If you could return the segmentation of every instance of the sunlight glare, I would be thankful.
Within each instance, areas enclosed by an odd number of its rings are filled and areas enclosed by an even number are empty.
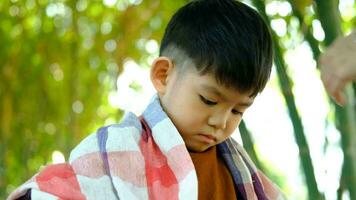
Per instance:
[[[117,0],[103,0],[104,5],[110,7],[114,6],[117,2]]]
[[[315,38],[316,39],[319,41],[323,41],[325,37],[325,33],[324,33],[323,29],[319,20],[313,20],[312,24],[313,30],[313,35]]]
[[[63,163],[65,162],[65,158],[64,156],[60,151],[56,150],[52,153],[52,163],[55,164]]]
[[[286,34],[287,30],[287,25],[284,19],[280,18],[279,19],[275,19],[271,20],[271,25],[273,29],[277,34],[278,36],[282,37]]]

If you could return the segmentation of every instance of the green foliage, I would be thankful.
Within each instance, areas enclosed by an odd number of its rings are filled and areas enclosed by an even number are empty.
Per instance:
[[[122,115],[122,111],[116,109],[109,105],[107,98],[109,92],[115,88],[116,79],[122,70],[123,63],[125,58],[132,58],[139,61],[144,60],[140,64],[146,67],[148,53],[144,47],[145,41],[153,39],[158,41],[171,14],[185,2],[181,1],[134,1],[120,0],[114,5],[106,5],[101,1],[82,0],[78,1],[37,1],[33,0],[21,1],[0,1],[0,120],[1,126],[0,133],[0,198],[2,199],[15,187],[31,177],[41,166],[51,162],[51,155],[54,150],[60,150],[67,157],[71,149],[88,134],[104,124],[106,119],[110,118],[118,121]],[[143,46],[138,45],[139,41],[144,41]],[[131,86],[140,89],[136,84]]]

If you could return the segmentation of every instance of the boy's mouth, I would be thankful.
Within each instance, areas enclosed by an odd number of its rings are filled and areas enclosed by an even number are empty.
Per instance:
[[[216,138],[214,136],[205,134],[198,134],[200,140],[206,143],[210,143],[208,144],[214,143],[216,142]]]

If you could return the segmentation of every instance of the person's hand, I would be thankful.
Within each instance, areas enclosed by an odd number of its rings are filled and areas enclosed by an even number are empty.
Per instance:
[[[335,40],[333,44],[322,54],[319,60],[320,65],[321,79],[327,92],[334,100],[334,101],[340,105],[346,105],[346,99],[344,91],[345,87],[348,83],[356,80],[356,32],[355,32],[346,37],[341,37]]]

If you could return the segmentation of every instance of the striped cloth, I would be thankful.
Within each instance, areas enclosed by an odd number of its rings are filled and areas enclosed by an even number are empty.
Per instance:
[[[198,185],[196,172],[189,154],[182,138],[173,124],[162,109],[157,94],[153,99],[140,118],[129,112],[120,124],[103,127],[83,140],[71,153],[68,163],[49,165],[9,195],[8,200],[13,200],[19,198],[31,188],[31,199],[65,200],[104,199],[119,199],[128,200],[141,199],[160,200],[197,199],[198,193]],[[225,160],[232,175],[235,186],[235,191],[239,191],[239,197],[247,200],[284,199],[277,187],[257,169],[243,148],[231,138],[217,146],[218,152]]]

